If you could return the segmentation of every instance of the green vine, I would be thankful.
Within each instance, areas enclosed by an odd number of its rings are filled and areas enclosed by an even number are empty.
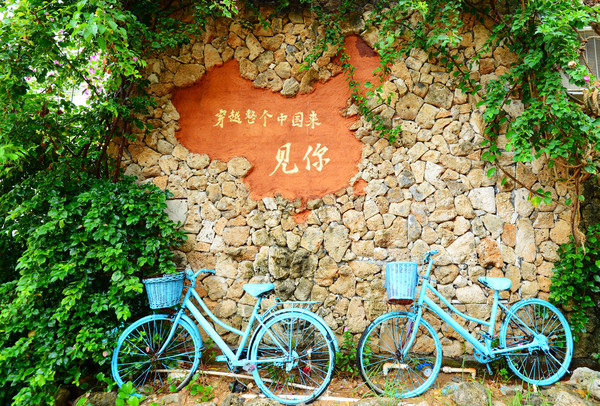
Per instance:
[[[566,303],[573,308],[570,319],[570,325],[573,332],[586,333],[589,320],[588,310],[595,306],[594,297],[600,293],[600,224],[590,225],[586,231],[586,242],[584,246],[578,245],[571,237],[571,242],[562,245],[559,251],[560,260],[555,263],[550,300],[557,304],[562,305]],[[574,335],[576,341],[578,336]]]

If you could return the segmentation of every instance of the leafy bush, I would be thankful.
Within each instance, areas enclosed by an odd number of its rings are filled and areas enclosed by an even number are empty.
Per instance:
[[[0,397],[0,404],[31,405],[51,404],[55,391],[64,383],[81,386],[81,378],[108,370],[111,352],[116,340],[117,326],[135,313],[147,311],[140,277],[158,272],[173,272],[175,267],[169,247],[181,243],[185,237],[174,226],[164,211],[168,194],[153,186],[137,186],[129,179],[114,183],[107,180],[87,178],[81,173],[79,180],[70,173],[55,172],[43,172],[17,186],[0,198],[0,244],[8,258],[17,258],[16,267],[10,262],[0,264],[0,277],[4,283],[0,288],[0,383],[4,389]]]
[[[587,239],[584,247],[575,243],[572,236],[570,242],[561,246],[558,252],[560,259],[555,264],[549,300],[556,304],[570,304],[573,309],[570,320],[571,329],[575,333],[586,332],[586,325],[589,320],[587,313],[588,309],[594,306],[593,295],[600,293],[600,223],[588,227],[586,233]],[[576,340],[577,335],[573,335]]]
[[[340,351],[336,353],[336,371],[338,375],[352,377],[358,374],[356,361],[357,353],[356,345],[354,342],[353,337],[346,327],[343,334],[343,341],[340,347]]]

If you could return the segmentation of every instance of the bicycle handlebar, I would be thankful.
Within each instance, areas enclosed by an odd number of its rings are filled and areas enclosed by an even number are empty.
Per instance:
[[[194,271],[190,268],[189,268],[185,270],[187,278],[190,279],[195,279],[201,272],[212,274],[216,274],[216,272],[215,270],[207,269],[201,269],[194,273]]]
[[[425,260],[426,260],[431,257],[439,253],[439,251],[438,249],[434,249],[425,253]]]

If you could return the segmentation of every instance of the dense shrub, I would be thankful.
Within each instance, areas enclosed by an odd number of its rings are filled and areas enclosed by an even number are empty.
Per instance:
[[[0,198],[1,225],[0,244],[7,258],[16,258],[16,262],[7,261],[0,264],[0,275],[4,283],[0,288],[0,384],[3,388],[0,404],[21,404],[38,405],[52,403],[53,395],[63,382],[79,385],[87,375],[108,371],[111,351],[114,345],[116,327],[135,313],[147,312],[140,277],[157,272],[170,272],[176,269],[168,246],[181,243],[184,238],[165,213],[167,193],[153,186],[138,186],[126,179],[116,183],[101,179],[76,179],[68,173],[42,172]]]

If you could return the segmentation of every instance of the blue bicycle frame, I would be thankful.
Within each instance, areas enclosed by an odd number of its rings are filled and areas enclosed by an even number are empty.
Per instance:
[[[423,313],[423,304],[427,305],[430,309],[444,321],[450,325],[453,329],[468,341],[481,356],[480,362],[488,363],[501,355],[514,351],[516,347],[504,348],[492,348],[491,344],[493,340],[498,308],[499,306],[507,315],[511,310],[499,302],[499,291],[494,289],[494,296],[490,318],[489,322],[465,314],[460,311],[454,306],[430,284],[429,276],[432,268],[434,251],[426,254],[422,268],[422,272],[425,270],[424,274],[419,274],[419,278],[422,279],[421,288],[418,298],[413,311],[416,316],[414,325],[418,326],[421,320]],[[480,333],[484,337],[483,342],[479,340],[452,318],[450,313],[442,308],[431,298],[427,296],[427,292],[431,292],[444,304],[449,308],[450,312],[454,313],[465,319],[488,327],[487,333]],[[544,340],[515,315],[513,315],[534,338],[530,343],[517,346],[521,350],[544,347]],[[404,351],[406,353],[411,348],[416,336],[417,329],[415,328]]]
[[[163,352],[167,344],[171,341],[176,327],[184,313],[185,309],[189,310],[204,330],[221,350],[231,365],[235,367],[243,366],[249,363],[258,363],[262,361],[255,359],[241,359],[243,352],[255,322],[258,321],[259,325],[264,327],[264,322],[258,314],[262,299],[259,295],[247,325],[246,331],[242,331],[231,326],[223,322],[214,315],[208,308],[202,299],[194,289],[197,276],[202,272],[209,273],[215,273],[215,270],[203,269],[194,273],[190,270],[186,270],[186,275],[190,283],[183,301],[183,306],[177,313],[173,323],[173,328],[163,346],[158,352],[159,354]],[[213,327],[199,310],[190,300],[190,296],[194,297],[200,306],[213,321],[223,328],[238,335],[242,336],[242,340],[235,354],[216,331]],[[286,356],[279,361],[284,362],[290,355],[280,341],[274,337],[271,331],[266,331]],[[280,360],[271,358],[265,362],[273,363]]]

